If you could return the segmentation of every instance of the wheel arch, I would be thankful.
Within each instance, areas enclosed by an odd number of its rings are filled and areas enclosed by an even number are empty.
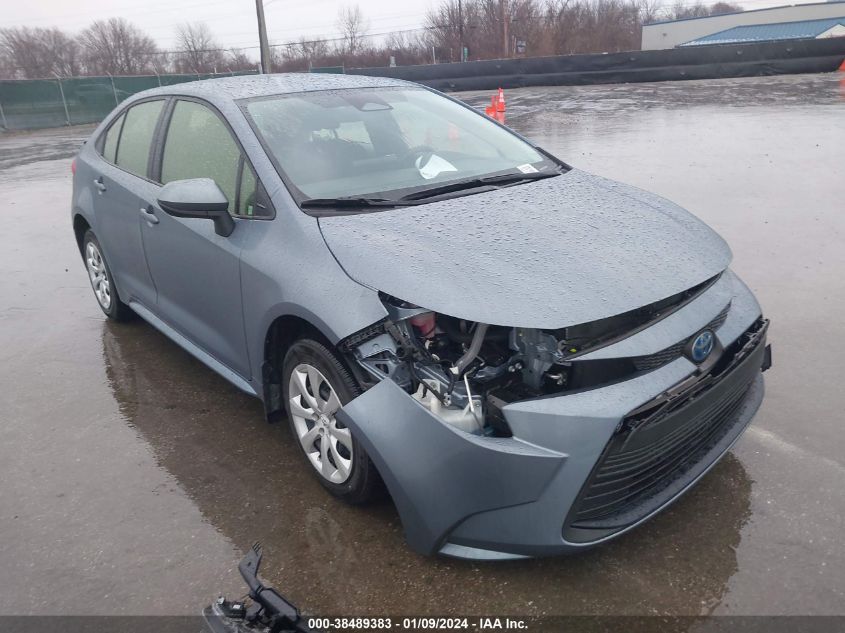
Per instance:
[[[76,241],[80,254],[82,254],[83,242],[84,236],[87,231],[91,229],[91,225],[81,212],[76,212],[73,217],[73,229]]]
[[[282,314],[273,319],[266,331],[264,336],[261,367],[262,398],[267,419],[273,423],[284,416],[284,406],[282,400],[281,370],[284,358],[288,350],[294,342],[306,336],[315,339],[331,349],[336,350],[334,343],[314,321],[295,314]]]

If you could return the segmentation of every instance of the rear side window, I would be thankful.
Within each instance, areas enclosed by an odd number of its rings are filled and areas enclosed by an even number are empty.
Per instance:
[[[189,101],[177,101],[170,122],[163,151],[161,178],[163,184],[176,180],[196,178],[210,178],[214,180],[229,200],[229,212],[236,215],[237,189],[241,152],[226,126],[214,112],[204,105]]]
[[[151,149],[151,145],[157,122],[165,101],[158,100],[141,103],[130,108],[125,115],[119,142],[117,147],[115,163],[120,167],[139,176],[146,177],[148,161]]]
[[[125,114],[121,114],[110,127],[107,132],[103,149],[103,156],[109,163],[115,163],[119,137],[125,116]]]

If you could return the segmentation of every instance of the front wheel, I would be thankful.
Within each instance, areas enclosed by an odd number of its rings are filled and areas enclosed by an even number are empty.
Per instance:
[[[292,431],[304,455],[321,484],[336,496],[350,503],[363,503],[374,497],[377,487],[378,475],[370,459],[350,430],[335,418],[336,411],[362,392],[355,381],[335,354],[320,342],[310,339],[301,339],[292,345],[285,357],[283,365],[283,381],[286,411]]]

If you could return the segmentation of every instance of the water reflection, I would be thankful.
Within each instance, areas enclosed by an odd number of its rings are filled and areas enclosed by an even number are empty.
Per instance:
[[[397,516],[390,502],[363,508],[348,507],[330,498],[308,472],[284,424],[275,426],[264,423],[259,402],[237,391],[141,321],[123,325],[103,324],[102,341],[107,377],[124,419],[151,447],[160,465],[168,470],[210,523],[243,550],[257,539],[266,547],[264,575],[308,611],[318,613],[506,613],[532,615],[551,614],[707,614],[722,601],[728,580],[737,568],[736,549],[750,512],[751,481],[741,463],[730,454],[693,492],[653,522],[616,542],[580,556],[484,565],[446,559],[418,557],[405,546]],[[151,524],[169,518],[150,517]]]

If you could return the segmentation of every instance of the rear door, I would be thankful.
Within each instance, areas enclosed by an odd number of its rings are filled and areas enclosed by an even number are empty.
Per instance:
[[[155,289],[146,263],[141,235],[140,198],[158,187],[148,179],[152,153],[152,144],[159,121],[164,109],[165,100],[157,99],[138,103],[130,107],[114,121],[98,144],[102,159],[94,164],[94,183],[97,193],[94,203],[97,236],[104,250],[123,301],[137,300],[149,306],[155,305]]]
[[[228,237],[217,236],[212,222],[206,219],[172,217],[161,210],[153,195],[145,201],[149,220],[142,221],[142,236],[148,266],[157,290],[156,314],[209,354],[245,379],[251,378],[243,320],[240,273],[240,253],[251,222],[239,212],[250,197],[246,189],[255,187],[253,173],[244,159],[241,149],[221,116],[204,102],[181,98],[175,100],[168,113],[160,160],[156,167],[161,185],[176,180],[203,177],[212,178],[228,198],[230,212],[235,220],[235,231]],[[245,168],[253,179],[244,178],[244,191],[240,192],[241,173]]]

